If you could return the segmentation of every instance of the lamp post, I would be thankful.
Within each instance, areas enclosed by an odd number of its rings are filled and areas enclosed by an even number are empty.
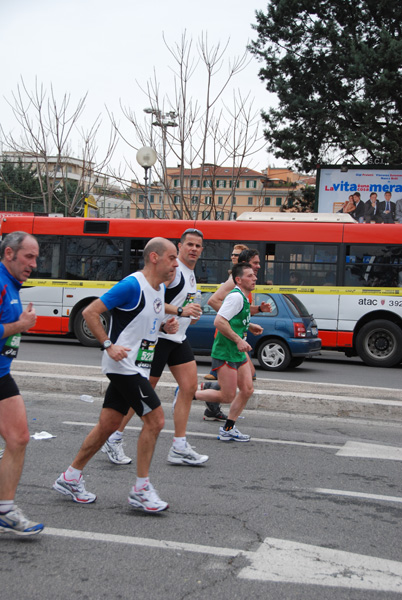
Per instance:
[[[148,188],[148,171],[155,163],[157,159],[157,155],[154,149],[150,147],[143,147],[137,151],[136,158],[137,162],[144,168],[145,176],[144,174],[145,186],[144,213],[144,218],[148,218],[148,203],[150,206],[150,199],[148,196],[149,193]]]
[[[163,198],[162,205],[164,201],[164,197],[168,187],[167,182],[166,150],[167,138],[167,127],[178,127],[178,123],[176,121],[178,114],[174,111],[170,111],[164,114],[160,109],[146,108],[145,107],[144,112],[155,117],[155,121],[152,122],[152,126],[161,128],[162,146],[162,164],[163,186]]]

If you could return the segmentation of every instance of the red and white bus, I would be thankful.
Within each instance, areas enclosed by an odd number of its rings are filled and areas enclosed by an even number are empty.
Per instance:
[[[1,222],[1,236],[16,230],[23,230],[36,236],[41,246],[37,272],[22,288],[23,303],[34,302],[38,318],[32,333],[74,335],[85,345],[97,345],[82,319],[82,311],[86,305],[123,277],[141,267],[143,249],[147,241],[155,236],[163,236],[176,242],[187,228],[200,229],[204,236],[204,251],[197,265],[196,274],[200,289],[208,292],[226,279],[233,243],[242,243],[259,251],[261,263],[257,292],[292,292],[299,296],[317,321],[323,348],[340,350],[350,356],[359,355],[364,362],[373,366],[393,366],[402,362],[402,224],[357,224],[347,215],[333,214],[245,213],[235,221],[201,221],[40,217],[34,216],[4,217]],[[296,276],[299,282],[291,285]]]

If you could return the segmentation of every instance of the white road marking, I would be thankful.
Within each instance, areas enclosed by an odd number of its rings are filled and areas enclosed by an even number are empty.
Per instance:
[[[305,447],[338,450],[342,448],[342,446],[338,445],[311,443],[284,440],[280,440],[265,438],[258,438],[252,437],[250,441],[256,442],[283,445],[300,446]],[[214,434],[209,433],[195,432],[188,431],[187,435],[195,437],[201,437],[205,438],[216,439],[218,434],[218,430]],[[63,424],[77,426],[94,427],[97,423],[68,421],[64,421]],[[137,431],[141,431],[142,427],[130,426],[129,425],[124,429]],[[167,429],[163,429],[162,433],[174,434],[174,430]]]
[[[348,441],[343,445],[325,444],[301,442],[286,440],[281,440],[265,438],[258,438],[252,437],[250,441],[261,443],[316,448],[320,448],[332,450],[337,450],[336,455],[343,457],[368,458],[375,459],[398,460],[402,460],[402,448],[377,444]],[[216,439],[217,433],[210,433],[194,432],[188,431],[187,436]],[[64,421],[63,424],[77,426],[94,427],[95,423],[86,422]],[[128,425],[126,429],[140,432],[142,428]],[[174,430],[164,429],[161,433],[168,434],[174,434]]]
[[[284,540],[266,538],[251,560],[251,565],[241,570],[239,574],[239,578],[256,580],[332,587],[362,589],[379,591],[402,592],[402,563],[385,559]]]
[[[220,556],[226,556],[232,558],[242,554],[248,554],[248,552],[237,549],[232,549],[199,545],[195,544],[176,542],[146,538],[101,533],[45,527],[43,533],[48,535],[78,539],[122,544],[171,550],[191,552]]]
[[[382,501],[402,503],[402,497],[373,494],[364,493],[351,491],[337,490],[328,489],[324,488],[315,488],[314,492],[322,494],[336,495],[340,496],[361,498],[365,499]]]
[[[390,460],[395,460],[402,461],[402,448],[377,444],[349,441],[337,452],[337,456],[349,457],[368,458]]]
[[[339,587],[380,591],[402,592],[402,563],[400,562],[289,541],[267,537],[256,552],[235,549],[128,536],[45,527],[43,535],[130,545],[204,554],[229,558],[243,556],[250,561],[250,565],[239,572],[239,578],[255,580],[332,587]]]

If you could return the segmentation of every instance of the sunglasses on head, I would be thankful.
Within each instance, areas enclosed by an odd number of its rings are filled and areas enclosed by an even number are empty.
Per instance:
[[[186,230],[185,230],[182,235],[183,236],[187,234],[192,234],[192,233],[197,235],[203,238],[203,233],[199,230],[194,228],[190,228]]]

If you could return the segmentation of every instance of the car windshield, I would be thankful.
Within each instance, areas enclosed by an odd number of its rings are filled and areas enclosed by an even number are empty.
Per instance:
[[[311,315],[305,306],[295,295],[291,294],[283,294],[283,297],[287,304],[290,309],[295,316],[308,317]]]

